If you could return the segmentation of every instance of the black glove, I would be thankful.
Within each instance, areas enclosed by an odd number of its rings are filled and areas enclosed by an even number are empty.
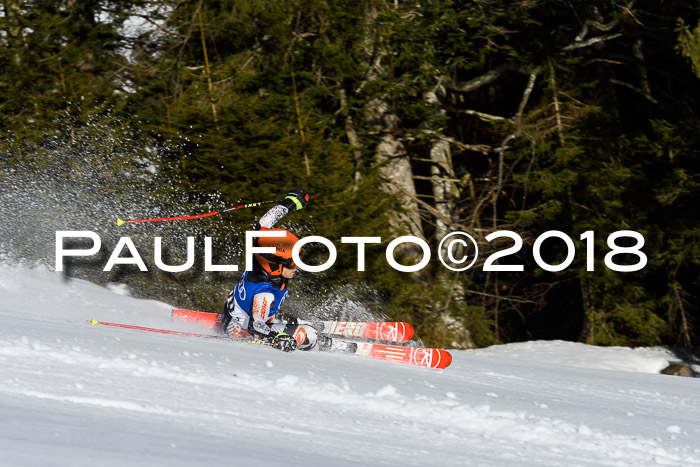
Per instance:
[[[289,212],[293,212],[301,209],[307,205],[309,200],[309,194],[303,190],[298,189],[296,190],[290,190],[281,204],[285,206],[289,209]]]
[[[289,325],[297,325],[298,323],[298,318],[294,315],[290,314],[287,312],[279,312],[275,315],[277,316],[284,322]]]
[[[297,342],[293,337],[288,334],[284,333],[280,333],[275,336],[271,342],[272,347],[276,348],[285,352],[290,352],[296,350],[297,346]]]
[[[297,317],[292,315],[285,315],[286,324],[289,326],[289,325],[293,326],[297,326],[299,323],[299,321]]]

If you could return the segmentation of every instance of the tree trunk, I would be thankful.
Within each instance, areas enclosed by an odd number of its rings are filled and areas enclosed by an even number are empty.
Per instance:
[[[436,240],[439,241],[451,230],[451,224],[454,219],[455,206],[454,202],[457,198],[457,191],[454,182],[455,176],[452,166],[450,144],[448,140],[442,137],[439,137],[432,145],[430,152],[430,158],[433,163],[431,167],[432,184],[433,192],[435,199],[435,208],[439,212],[440,216],[436,218],[436,233],[435,231]]]
[[[406,228],[409,234],[424,239],[424,235],[422,227],[418,205],[416,201],[417,195],[413,180],[413,174],[408,155],[401,140],[390,134],[385,134],[381,139],[377,147],[377,162],[383,166],[381,170],[385,181],[383,188],[397,197],[401,202],[404,212],[396,212],[390,220],[390,225],[399,229]],[[416,244],[415,248],[416,252],[421,252],[420,248]],[[404,244],[411,246],[412,244]]]
[[[452,231],[453,226],[456,222],[457,209],[455,203],[459,197],[458,188],[452,180],[456,179],[453,167],[450,140],[441,135],[437,135],[431,146],[430,154],[431,166],[431,181],[437,214],[435,218],[435,242],[437,246],[445,236]],[[449,330],[456,341],[445,343],[460,348],[475,348],[469,329],[463,323],[451,316],[450,309],[452,302],[465,296],[465,290],[461,274],[453,273],[442,267],[437,274],[437,279],[440,284],[448,293],[444,303],[436,303],[435,308],[440,310],[445,333]],[[441,104],[434,90],[426,95],[427,103]],[[444,108],[437,111],[439,116],[443,116],[445,112]]]
[[[385,181],[383,188],[397,197],[400,201],[404,211],[396,212],[389,221],[391,226],[401,230],[408,230],[409,234],[424,240],[424,236],[413,178],[413,173],[408,155],[402,140],[396,136],[400,127],[400,118],[390,110],[386,102],[377,96],[367,102],[364,109],[367,124],[374,131],[382,135],[376,149],[376,157]],[[369,71],[364,81],[355,92],[360,92],[367,83],[374,81],[386,72],[381,62],[386,53],[377,34],[376,24],[378,13],[375,7],[371,6],[367,10],[364,17],[365,31],[364,50]],[[398,255],[422,255],[422,251],[418,245],[404,242]]]
[[[13,50],[13,64],[18,68],[22,63],[22,58],[21,50],[26,47],[25,39],[20,20],[22,13],[19,1],[15,0],[6,0],[4,3],[6,17],[10,26],[8,28],[8,37],[11,47]]]
[[[353,150],[353,156],[355,160],[355,171],[354,180],[356,189],[362,179],[360,170],[362,165],[362,155],[360,142],[347,101],[347,97],[345,89],[341,88],[339,91],[340,106],[341,106],[340,110],[345,120],[344,126],[347,139]]]

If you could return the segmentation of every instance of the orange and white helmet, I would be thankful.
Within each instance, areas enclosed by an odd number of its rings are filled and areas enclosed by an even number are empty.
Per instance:
[[[292,249],[299,239],[296,235],[284,229],[262,229],[266,231],[276,231],[285,233],[285,237],[259,237],[255,239],[259,247],[273,247],[276,249],[275,253],[256,253],[255,256],[263,270],[272,276],[278,276],[282,274],[282,265],[292,269],[296,267],[292,259]]]

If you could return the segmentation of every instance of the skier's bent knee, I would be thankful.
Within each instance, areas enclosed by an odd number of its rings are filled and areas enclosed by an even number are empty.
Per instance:
[[[292,332],[287,332],[294,337],[298,344],[298,350],[303,350],[305,351],[313,349],[316,345],[318,340],[317,330],[309,325],[295,325],[296,329]]]

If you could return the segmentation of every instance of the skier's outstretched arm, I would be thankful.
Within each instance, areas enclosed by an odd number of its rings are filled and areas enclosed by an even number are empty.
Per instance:
[[[306,206],[309,200],[309,194],[303,190],[298,189],[296,190],[290,190],[283,201],[274,206],[256,223],[255,228],[257,230],[273,228],[278,221],[287,214],[301,209]]]

